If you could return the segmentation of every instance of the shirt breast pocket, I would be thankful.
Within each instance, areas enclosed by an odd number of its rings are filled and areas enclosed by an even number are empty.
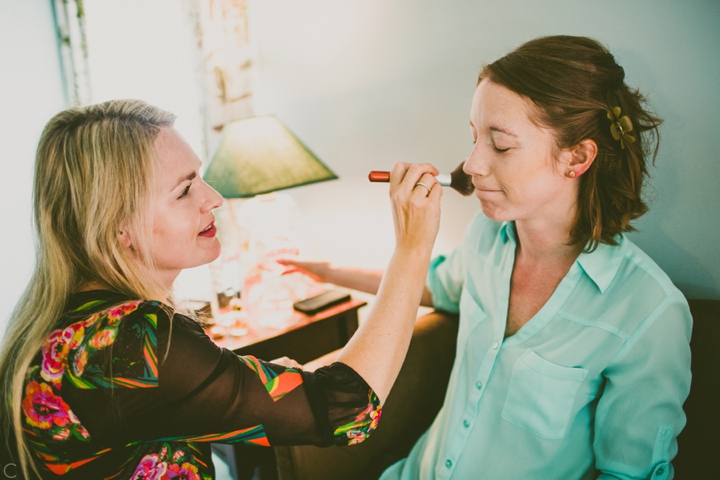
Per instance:
[[[549,439],[559,439],[563,438],[572,414],[572,409],[578,390],[589,371],[583,368],[561,366],[544,359],[529,349],[517,359],[513,366],[505,403],[502,413],[502,418],[511,423],[527,430],[542,438]]]

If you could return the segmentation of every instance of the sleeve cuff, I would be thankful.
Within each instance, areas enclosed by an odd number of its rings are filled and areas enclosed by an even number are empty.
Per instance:
[[[439,277],[436,272],[439,266],[443,264],[446,260],[446,256],[440,255],[431,261],[426,279],[426,285],[432,296],[433,302],[433,307],[436,309],[452,313],[459,313],[459,305],[448,297]]]

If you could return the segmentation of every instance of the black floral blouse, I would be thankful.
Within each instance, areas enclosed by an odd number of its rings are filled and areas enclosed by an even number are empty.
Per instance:
[[[362,442],[376,427],[382,410],[377,395],[353,369],[339,362],[311,373],[266,362],[250,356],[241,357],[216,345],[195,321],[176,313],[171,322],[161,302],[131,300],[109,291],[95,291],[76,294],[28,370],[21,407],[26,437],[46,478],[81,479],[212,479],[214,475],[209,443],[246,443],[264,446],[297,444],[346,445]]]

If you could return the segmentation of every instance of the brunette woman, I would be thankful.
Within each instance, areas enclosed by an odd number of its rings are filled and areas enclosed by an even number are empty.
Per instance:
[[[659,119],[647,109],[643,96],[624,82],[624,70],[606,48],[596,41],[585,37],[555,36],[532,40],[481,70],[470,111],[470,130],[474,146],[463,168],[471,176],[482,210],[469,225],[461,245],[451,254],[432,260],[422,304],[460,314],[457,354],[442,410],[406,458],[387,469],[381,479],[459,479],[526,480],[610,478],[619,479],[664,479],[673,477],[671,461],[677,452],[676,438],[686,422],[682,406],[689,392],[691,315],[685,298],[655,263],[624,235],[648,208],[642,197],[648,164],[657,151]],[[338,268],[322,263],[294,264],[323,280],[374,291],[380,277],[378,272]]]

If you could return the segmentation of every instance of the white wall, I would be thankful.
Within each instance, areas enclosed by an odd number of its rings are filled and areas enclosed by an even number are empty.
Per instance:
[[[720,256],[715,245],[720,235],[720,193],[717,169],[720,146],[720,97],[713,83],[720,77],[720,4],[714,0],[675,2],[605,0],[601,2],[507,0],[499,3],[487,0],[251,0],[251,32],[259,51],[256,91],[256,112],[276,114],[342,178],[337,181],[292,190],[305,219],[305,235],[313,234],[316,254],[341,262],[383,266],[392,248],[392,230],[385,186],[366,183],[367,170],[389,168],[395,160],[432,162],[443,170],[450,170],[471,150],[468,123],[470,101],[480,63],[493,60],[532,37],[545,34],[580,34],[598,38],[609,46],[627,72],[628,82],[643,89],[666,122],[662,129],[663,141],[653,178],[651,211],[638,223],[641,233],[631,235],[668,273],[688,296],[720,298]],[[30,222],[30,188],[33,151],[43,124],[64,105],[49,2],[45,0],[0,0],[0,159],[5,175],[0,193],[0,214],[5,228],[0,256],[0,329],[26,282],[33,262]],[[153,21],[184,21],[171,0],[85,2],[107,21],[116,44],[91,47],[91,62],[102,66],[100,75],[115,82],[114,90],[97,77],[97,100],[153,91],[146,99],[180,114],[179,126],[197,150],[201,151],[191,69],[183,51],[189,44],[181,29],[169,36],[153,32]],[[445,192],[442,229],[435,251],[449,251],[478,207],[475,199]]]
[[[101,102],[113,99],[138,98],[178,115],[175,126],[197,153],[204,151],[199,84],[195,68],[198,61],[196,51],[197,45],[190,16],[183,7],[185,2],[176,0],[104,0],[100,1],[85,1],[87,39],[89,55],[89,69],[91,73],[92,102]]]
[[[0,170],[2,174],[0,193],[0,218],[3,226],[0,236],[0,332],[4,330],[6,319],[29,279],[34,261],[31,216],[31,191],[34,151],[44,125],[51,116],[65,107],[59,61],[50,2],[46,0],[0,0]]]

